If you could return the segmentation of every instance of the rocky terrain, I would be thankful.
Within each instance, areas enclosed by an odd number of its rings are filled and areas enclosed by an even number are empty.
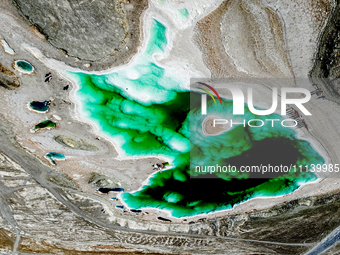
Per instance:
[[[336,1],[336,6],[333,11],[324,30],[319,43],[318,49],[315,60],[314,66],[310,74],[311,77],[314,82],[319,84],[323,90],[325,95],[328,99],[338,103],[340,103],[340,71],[339,67],[340,63],[339,59],[340,53],[340,1]]]
[[[58,1],[56,5],[54,2],[27,1],[15,0],[14,2],[22,14],[31,24],[37,28],[40,33],[44,35],[47,41],[57,48],[65,51],[66,55],[77,57],[84,60],[93,61],[101,59],[121,47],[127,31],[124,25],[126,23],[125,18],[121,13],[120,7],[118,1],[102,1],[98,2],[94,1],[84,1],[80,2],[76,1]]]
[[[199,21],[196,26],[197,33],[195,41],[203,52],[204,60],[211,72],[213,77],[259,77],[264,78],[273,77],[277,78],[302,77],[302,72],[295,67],[298,63],[298,58],[308,58],[306,66],[312,65],[312,58],[318,39],[318,34],[325,23],[331,11],[332,6],[330,1],[285,1],[285,3],[276,1],[265,1],[232,0],[223,2],[219,7]],[[306,44],[302,47],[303,41],[310,37],[308,44],[315,44],[311,47]],[[300,8],[300,11],[292,12],[288,8]],[[294,47],[299,38],[301,47]],[[309,22],[304,22],[302,17],[306,18]],[[288,31],[295,30],[295,34]]]
[[[0,86],[4,87],[8,89],[14,89],[20,86],[20,79],[15,73],[4,66],[0,63]]]
[[[139,1],[128,1],[124,0],[110,1],[83,1],[65,0],[56,2],[36,1],[29,1],[13,0],[13,6],[17,7],[17,12],[28,25],[37,37],[53,46],[54,50],[45,45],[43,47],[45,55],[62,61],[72,66],[84,68],[90,70],[99,70],[125,63],[135,54],[140,43],[140,22],[141,16],[148,4],[147,0]]]

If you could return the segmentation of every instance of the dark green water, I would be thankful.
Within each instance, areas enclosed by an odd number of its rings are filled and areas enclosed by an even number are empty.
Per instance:
[[[31,103],[30,101],[30,107],[34,110],[41,112],[45,112],[49,110],[50,106],[46,104],[43,102],[36,101],[32,101]]]
[[[144,53],[140,55],[134,64],[109,74],[99,75],[80,73],[69,73],[79,83],[79,89],[76,93],[82,104],[82,112],[84,116],[98,125],[101,131],[113,139],[124,156],[166,156],[172,164],[172,169],[154,174],[139,191],[122,194],[122,198],[127,205],[134,209],[149,207],[169,210],[174,217],[187,217],[231,208],[235,205],[254,197],[265,196],[276,196],[290,193],[305,183],[317,179],[313,173],[289,173],[274,176],[270,179],[258,178],[246,173],[217,174],[215,179],[198,179],[190,178],[190,169],[195,165],[231,164],[235,166],[266,164],[279,165],[323,163],[323,159],[306,141],[297,139],[294,130],[280,126],[273,128],[268,125],[258,128],[238,126],[223,134],[216,136],[203,136],[201,124],[204,118],[200,113],[200,103],[190,105],[190,102],[199,102],[200,94],[182,89],[185,81],[178,79],[176,73],[156,65],[152,58],[152,54],[164,52],[167,42],[165,34],[166,30],[162,24],[154,20],[148,44]],[[231,101],[223,100],[223,106],[215,106],[209,101],[209,112],[218,116],[231,117]],[[245,105],[245,119],[282,119],[280,115],[262,116],[254,116]],[[203,173],[204,177],[211,177],[210,174]],[[202,175],[193,174],[197,177],[202,177]]]
[[[55,128],[56,124],[57,123],[52,122],[54,121],[47,120],[45,121],[44,121],[40,123],[39,123],[32,129],[34,133],[35,132],[39,130],[39,129],[50,128]]]
[[[181,158],[175,157],[174,164],[176,168],[158,173],[151,177],[148,184],[138,191],[133,193],[125,193],[121,196],[130,207],[135,208],[152,207],[169,210],[174,217],[187,217],[231,208],[235,205],[255,197],[260,197],[284,195],[294,191],[303,184],[317,179],[313,173],[300,172],[274,173],[270,179],[249,173],[221,173],[215,174],[190,172],[190,169],[195,169],[194,165],[232,165],[238,169],[242,166],[255,166],[271,164],[273,166],[307,165],[320,163],[324,162],[323,158],[314,150],[307,141],[298,139],[294,130],[280,126],[276,128],[266,127],[258,128],[244,127],[240,125],[223,134],[216,136],[202,136],[202,122],[205,117],[200,115],[200,107],[190,109],[190,131],[187,126],[189,119],[185,120],[178,132],[190,139],[190,153],[179,154]],[[232,109],[230,101],[223,101],[223,107],[215,106],[211,103],[207,106],[216,114]],[[245,105],[246,119],[281,119],[280,115],[260,116],[252,115]],[[200,97],[199,94],[192,93],[192,97]],[[192,177],[206,177],[204,178],[194,178]]]
[[[17,67],[18,67],[24,71],[27,72],[31,72],[35,69],[34,68],[29,62],[22,60],[20,60],[16,62]]]

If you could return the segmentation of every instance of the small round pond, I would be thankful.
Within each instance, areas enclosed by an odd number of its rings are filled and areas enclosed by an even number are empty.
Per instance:
[[[14,68],[19,71],[25,74],[31,74],[33,73],[35,68],[34,68],[32,64],[24,60],[16,60],[14,63]]]

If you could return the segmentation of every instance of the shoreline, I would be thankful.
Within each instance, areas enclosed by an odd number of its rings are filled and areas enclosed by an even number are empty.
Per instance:
[[[286,194],[282,195],[272,196],[259,196],[251,198],[247,200],[234,205],[232,208],[228,209],[218,210],[210,212],[203,214],[198,214],[193,216],[189,216],[175,217],[171,215],[171,210],[167,209],[160,209],[153,207],[142,207],[137,209],[150,211],[152,213],[159,214],[156,216],[162,216],[165,214],[166,217],[177,223],[178,220],[182,220],[184,219],[196,221],[201,218],[212,219],[210,218],[224,217],[220,214],[227,215],[238,206],[247,206],[246,202],[247,203],[254,200],[269,200],[283,198],[297,192],[301,189],[306,185],[312,185],[320,182],[324,179],[318,178],[314,181],[311,181],[303,184],[295,190]],[[118,193],[117,197],[124,206],[124,208],[131,209],[125,202],[121,197],[122,193]],[[269,206],[257,210],[259,211],[269,209],[273,206]],[[167,223],[171,225],[171,222]],[[247,213],[247,211],[244,212]],[[185,222],[188,223],[190,222]]]

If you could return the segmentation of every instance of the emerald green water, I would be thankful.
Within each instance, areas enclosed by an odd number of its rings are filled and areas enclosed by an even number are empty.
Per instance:
[[[231,164],[239,167],[243,165],[271,164],[276,165],[323,163],[323,159],[306,141],[297,139],[294,130],[282,127],[272,128],[268,125],[258,128],[238,126],[221,135],[215,136],[203,136],[201,125],[204,117],[200,113],[200,94],[183,89],[184,80],[179,79],[174,71],[165,69],[155,64],[152,57],[156,53],[162,53],[167,45],[166,28],[154,19],[150,34],[150,38],[145,50],[132,65],[119,69],[112,73],[103,75],[97,75],[81,73],[69,73],[70,76],[78,82],[79,86],[76,96],[80,99],[83,115],[97,124],[101,131],[113,139],[123,156],[164,156],[170,159],[172,169],[156,173],[148,179],[148,183],[135,192],[122,194],[122,198],[127,205],[134,209],[149,207],[169,210],[174,217],[186,217],[231,208],[236,204],[257,196],[275,196],[289,193],[299,188],[302,184],[317,179],[313,173],[289,173],[275,176],[271,179],[255,178],[248,174],[217,174],[215,179],[190,179],[190,168],[198,164],[213,165],[217,163],[221,165]],[[222,114],[231,115],[231,101],[223,100],[223,106],[211,104],[210,99],[208,108],[211,113],[218,116]],[[263,116],[254,116],[245,105],[245,119],[282,119],[279,115]]]
[[[35,69],[34,68],[29,62],[23,60],[19,60],[20,61],[16,61],[15,65],[16,63],[17,67],[19,67],[21,69],[26,72],[31,72]]]

